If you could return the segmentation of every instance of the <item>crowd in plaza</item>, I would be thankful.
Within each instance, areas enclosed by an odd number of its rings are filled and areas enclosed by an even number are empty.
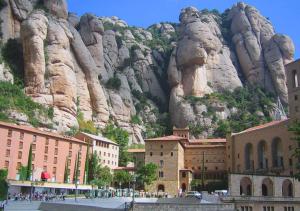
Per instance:
[[[11,196],[10,193],[8,197],[9,200],[20,201],[28,201],[32,200],[39,201],[44,201],[61,200],[65,200],[65,195],[64,193],[58,194],[51,193],[45,192],[35,192],[31,195],[28,193],[16,193]]]

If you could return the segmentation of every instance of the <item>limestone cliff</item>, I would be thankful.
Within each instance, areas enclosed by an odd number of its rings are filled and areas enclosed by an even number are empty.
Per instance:
[[[205,125],[209,129],[199,135],[204,136],[213,135],[216,126],[212,117],[204,114],[210,109],[203,103],[192,104],[187,98],[191,96],[202,98],[208,94],[232,91],[247,84],[258,85],[277,95],[286,103],[287,93],[285,82],[284,64],[293,60],[294,49],[292,41],[286,36],[276,34],[270,22],[251,6],[239,3],[222,14],[205,10],[200,11],[190,6],[182,10],[179,19],[181,24],[162,23],[153,25],[146,29],[128,26],[126,22],[116,17],[99,17],[87,13],[80,17],[68,12],[66,0],[4,0],[0,11],[2,40],[4,44],[10,39],[14,39],[23,47],[25,93],[35,101],[49,107],[53,107],[53,115],[54,129],[62,133],[78,126],[78,117],[80,113],[86,121],[92,120],[96,126],[102,128],[110,122],[128,131],[130,135],[132,143],[143,143],[143,138],[155,135],[162,135],[170,126],[185,127],[189,125]],[[216,101],[212,105],[216,111],[216,119],[228,119],[236,110]],[[0,64],[0,80],[13,81],[13,70],[9,71],[8,65]],[[168,121],[170,115],[171,122]]]

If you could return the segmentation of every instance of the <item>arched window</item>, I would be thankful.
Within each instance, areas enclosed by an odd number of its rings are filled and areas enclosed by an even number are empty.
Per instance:
[[[182,192],[185,192],[186,190],[186,184],[184,183],[182,183],[181,188],[182,188]]]
[[[272,161],[273,167],[283,167],[283,157],[282,146],[282,142],[280,138],[275,138],[274,140],[273,138],[272,145]]]
[[[293,197],[293,186],[292,182],[288,179],[287,179],[283,181],[282,186],[282,193],[283,197]]]
[[[245,146],[245,169],[248,170],[254,170],[254,166],[253,153],[253,147],[251,143],[247,143]]]
[[[252,182],[250,178],[248,177],[243,177],[240,182],[240,195],[244,195],[251,196],[252,194]]]
[[[273,194],[273,181],[269,178],[265,178],[262,182],[262,196],[273,196],[274,192]]]
[[[293,77],[294,85],[293,83],[294,87],[295,88],[299,86],[297,72],[296,70],[293,70]]]
[[[265,141],[263,140],[259,142],[257,150],[258,152],[258,168],[260,169],[264,169],[268,168],[268,160],[266,156],[267,152],[267,146]]]
[[[165,186],[163,184],[159,184],[158,187],[157,191],[160,192],[165,192]]]

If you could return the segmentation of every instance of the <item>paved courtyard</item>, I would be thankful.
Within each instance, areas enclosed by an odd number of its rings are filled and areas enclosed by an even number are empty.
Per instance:
[[[98,207],[110,209],[114,210],[123,210],[125,207],[125,203],[131,202],[132,198],[128,197],[124,197],[120,198],[116,197],[114,198],[101,198],[91,199],[79,198],[76,203],[74,198],[70,199],[66,199],[65,201],[60,201],[48,202],[51,203],[65,204],[74,205],[78,205],[92,207]],[[41,203],[40,201],[35,201],[31,202],[27,201],[9,201],[8,206],[5,207],[5,211],[16,211],[20,210],[31,211],[35,211],[39,210],[39,207]],[[162,199],[152,198],[136,198],[135,202],[154,203],[161,200]],[[177,201],[181,201],[185,199],[182,198],[180,199],[167,199],[173,202]],[[209,201],[203,200],[202,199],[201,203],[209,203]]]

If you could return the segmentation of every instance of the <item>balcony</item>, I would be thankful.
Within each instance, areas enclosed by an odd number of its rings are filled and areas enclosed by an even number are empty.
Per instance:
[[[246,163],[246,168],[245,166],[246,170],[245,168],[244,173],[249,174],[255,173],[254,172],[254,161],[252,160],[251,159],[249,163]]]
[[[273,168],[272,166],[271,171],[275,173],[279,173],[283,171],[284,169],[284,164],[283,157],[281,156],[276,157],[273,161]]]
[[[259,165],[257,169],[256,168],[256,173],[261,174],[267,173],[268,171],[268,159],[263,159],[263,160],[259,162]]]

